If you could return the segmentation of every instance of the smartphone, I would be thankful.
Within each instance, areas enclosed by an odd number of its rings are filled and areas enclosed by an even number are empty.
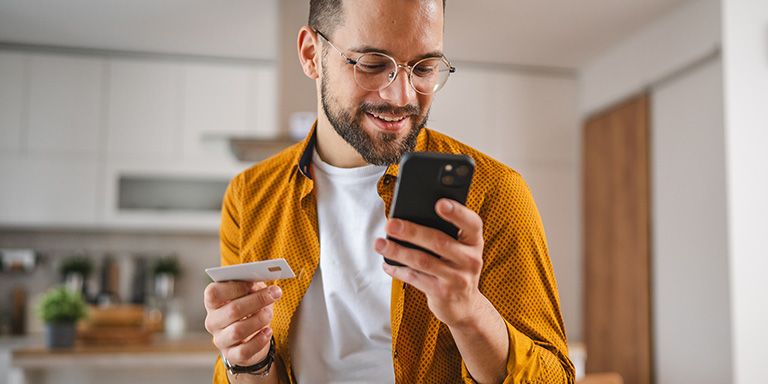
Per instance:
[[[448,198],[465,205],[475,168],[474,160],[470,156],[441,153],[425,152],[411,152],[404,155],[400,163],[398,180],[395,188],[394,201],[390,208],[389,217],[401,219],[440,230],[454,238],[458,237],[458,228],[439,217],[435,211],[435,203],[442,198]],[[404,241],[387,236],[388,239],[407,247],[421,250],[435,256],[440,257],[430,251]],[[387,263],[392,265],[401,266],[402,264],[390,259],[384,258]]]

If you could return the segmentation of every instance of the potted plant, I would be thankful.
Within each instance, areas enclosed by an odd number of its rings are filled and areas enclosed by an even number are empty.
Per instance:
[[[47,332],[46,343],[49,348],[68,348],[74,345],[76,333],[76,322],[86,316],[87,310],[86,304],[82,297],[79,293],[72,292],[63,287],[58,287],[48,291],[42,299],[39,308],[39,315],[46,324]]]
[[[90,258],[89,258],[84,255],[75,255],[64,260],[60,267],[60,272],[64,282],[65,286],[73,292],[84,294],[84,283],[90,275],[93,269],[93,264]]]
[[[155,292],[158,297],[162,299],[169,299],[173,297],[174,291],[175,280],[181,273],[180,265],[175,254],[166,257],[162,257],[156,260],[153,267],[153,273],[155,280]]]

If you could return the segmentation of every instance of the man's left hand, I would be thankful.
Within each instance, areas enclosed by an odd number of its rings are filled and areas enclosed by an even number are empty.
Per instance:
[[[436,317],[450,327],[462,327],[470,324],[474,321],[473,316],[489,303],[479,290],[478,284],[483,262],[483,244],[482,220],[478,214],[458,202],[447,199],[441,199],[434,205],[438,215],[458,228],[458,240],[439,230],[398,219],[390,219],[386,226],[386,233],[391,237],[419,246],[441,256],[439,258],[422,251],[400,245],[393,241],[381,238],[377,239],[374,246],[377,252],[389,259],[399,262],[405,266],[394,266],[384,263],[383,268],[386,273],[395,278],[413,286],[426,295],[430,309]]]

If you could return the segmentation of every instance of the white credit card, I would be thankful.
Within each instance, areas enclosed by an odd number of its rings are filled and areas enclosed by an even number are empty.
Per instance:
[[[287,279],[296,277],[294,273],[284,258],[280,258],[233,265],[208,268],[204,271],[216,282],[236,280],[249,281],[273,281],[283,279]]]

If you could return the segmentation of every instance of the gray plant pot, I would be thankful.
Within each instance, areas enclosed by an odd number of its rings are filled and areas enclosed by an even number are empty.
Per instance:
[[[76,334],[76,324],[73,322],[65,322],[61,323],[50,323],[46,324],[46,343],[49,348],[70,348],[74,346]]]

